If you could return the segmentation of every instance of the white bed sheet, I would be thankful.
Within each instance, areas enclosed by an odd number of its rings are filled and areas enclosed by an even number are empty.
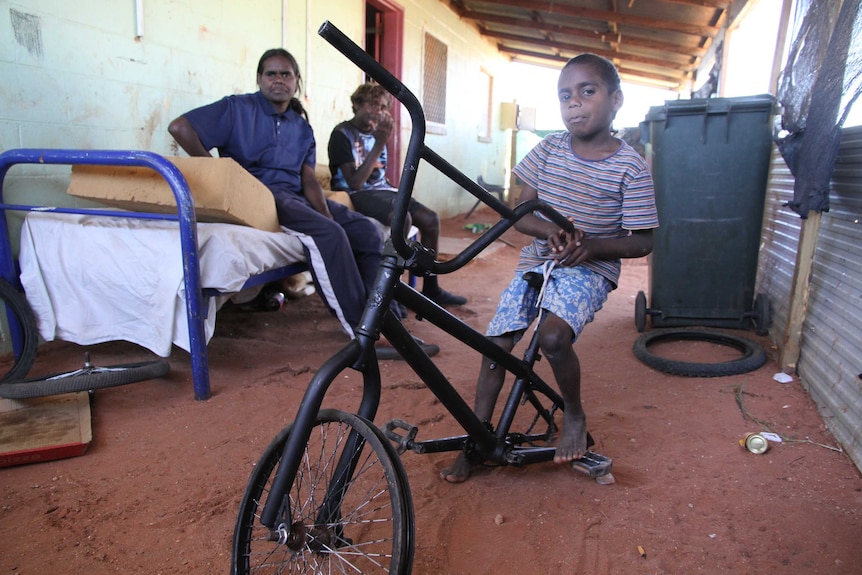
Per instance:
[[[183,263],[178,224],[170,221],[41,212],[30,212],[22,226],[19,258],[22,284],[38,321],[41,336],[47,341],[58,339],[85,345],[118,340],[136,343],[163,357],[169,356],[173,344],[190,351],[183,275]],[[215,288],[223,293],[236,293],[250,276],[306,259],[302,244],[308,238],[285,229],[283,233],[273,233],[233,224],[198,223],[197,229],[202,288]],[[217,309],[227,298],[206,298],[200,312],[206,313],[205,332],[207,343],[213,335]]]

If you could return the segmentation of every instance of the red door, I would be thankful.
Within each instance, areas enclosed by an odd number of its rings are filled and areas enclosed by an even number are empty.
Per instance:
[[[365,50],[395,77],[400,79],[402,70],[403,23],[403,7],[389,0],[366,0],[366,19]],[[391,110],[394,122],[393,135],[387,144],[389,161],[387,168],[387,177],[396,186],[400,180],[401,168],[401,138],[400,125],[401,105],[395,101]]]

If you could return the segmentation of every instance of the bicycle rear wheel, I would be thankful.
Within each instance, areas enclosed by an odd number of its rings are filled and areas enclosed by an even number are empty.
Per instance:
[[[3,324],[0,328],[0,343],[9,348],[11,355],[8,365],[4,362],[0,373],[5,372],[0,378],[0,382],[19,379],[25,377],[36,359],[39,335],[36,319],[24,295],[4,279],[0,277],[0,297],[5,305],[6,314],[3,318]]]
[[[282,517],[274,530],[259,523],[260,513],[265,505],[292,425],[283,429],[266,449],[251,475],[241,503],[233,540],[232,574],[297,573],[382,573],[405,574],[411,571],[414,545],[413,507],[405,472],[399,457],[377,427],[359,416],[336,410],[322,410],[319,414],[294,481],[281,506],[289,516]],[[331,487],[343,481],[338,471],[347,446],[352,445],[357,433],[360,445],[353,451],[357,465],[341,491],[340,505],[332,506]]]

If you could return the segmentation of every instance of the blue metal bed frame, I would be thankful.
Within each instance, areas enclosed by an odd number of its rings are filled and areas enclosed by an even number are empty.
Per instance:
[[[4,217],[0,217],[0,276],[15,286],[21,287],[17,267],[12,251],[6,215],[6,211],[40,211],[178,221],[182,254],[186,310],[188,321],[189,341],[195,400],[208,400],[211,396],[207,348],[204,327],[206,298],[220,294],[215,290],[201,288],[195,207],[186,179],[175,165],[162,156],[148,151],[128,150],[28,149],[12,149],[0,153],[0,210]],[[3,198],[3,185],[9,169],[16,164],[95,165],[148,167],[154,170],[167,181],[176,199],[177,214],[168,214],[118,211],[83,208],[69,208],[7,204]],[[285,278],[308,269],[305,262],[298,262],[248,278],[243,289]],[[20,328],[16,325],[9,325],[13,341]]]

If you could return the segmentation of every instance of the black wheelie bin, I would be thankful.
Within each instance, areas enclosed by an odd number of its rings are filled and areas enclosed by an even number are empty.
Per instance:
[[[650,256],[649,303],[643,291],[637,294],[635,316],[638,331],[644,331],[648,317],[652,327],[698,326],[737,329],[754,328],[760,335],[767,332],[769,320],[769,304],[764,294],[754,294],[760,238],[771,149],[774,99],[770,94],[746,97],[676,100],[651,108],[640,128],[654,179],[660,225],[655,234],[654,250]]]

